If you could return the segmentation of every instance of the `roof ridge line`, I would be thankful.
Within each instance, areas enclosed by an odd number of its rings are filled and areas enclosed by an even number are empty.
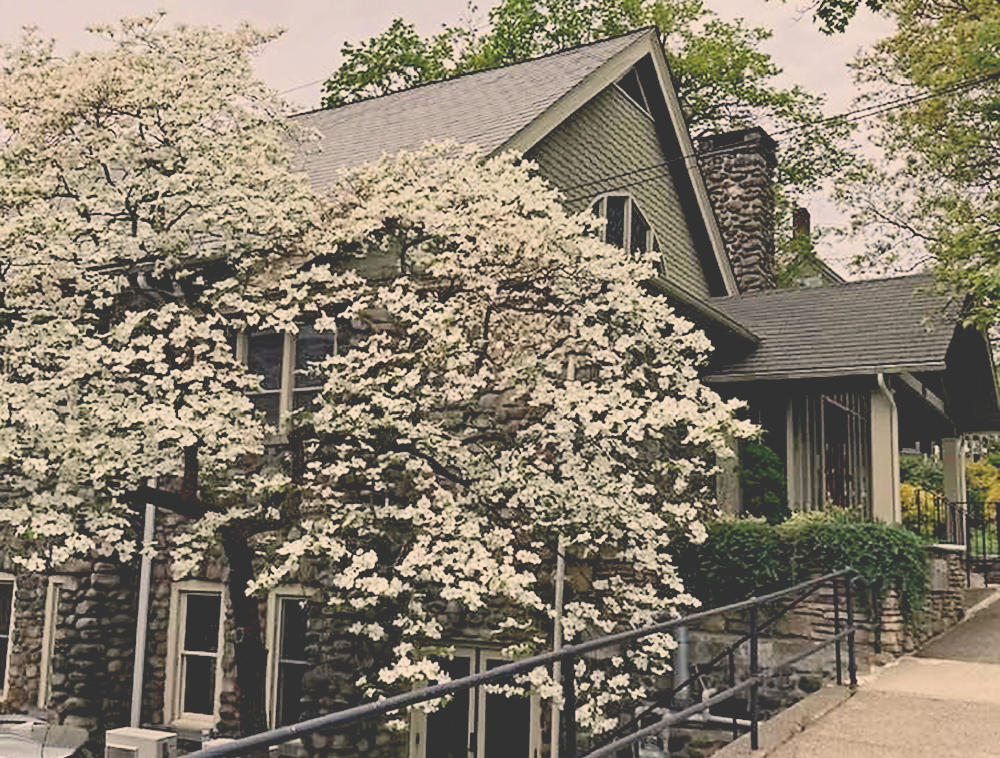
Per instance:
[[[393,96],[455,81],[459,79],[515,67],[614,41],[633,35],[638,35],[658,28],[654,25],[648,25],[627,32],[574,46],[556,50],[537,56],[505,65],[500,65],[474,71],[463,72],[447,78],[421,83],[404,89],[386,93],[356,101],[332,108],[322,107],[290,114],[287,118],[291,119],[323,112],[341,111],[350,107],[388,98]]]

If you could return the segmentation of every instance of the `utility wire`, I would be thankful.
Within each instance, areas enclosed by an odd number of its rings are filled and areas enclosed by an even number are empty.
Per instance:
[[[927,93],[899,98],[866,106],[815,121],[795,125],[769,135],[777,143],[786,142],[793,138],[791,134],[798,131],[818,127],[835,122],[849,122],[858,121],[910,105],[970,88],[991,81],[1000,80],[1000,70],[976,78],[965,80]],[[735,145],[713,150],[691,154],[683,154],[659,163],[581,183],[564,188],[563,192],[567,194],[573,191],[615,180],[627,178],[672,165],[674,163],[694,158],[702,158],[742,150],[744,145]],[[608,188],[602,188],[602,192],[612,192],[624,189],[652,180],[653,175]],[[575,202],[592,197],[587,195],[566,198],[565,202]]]

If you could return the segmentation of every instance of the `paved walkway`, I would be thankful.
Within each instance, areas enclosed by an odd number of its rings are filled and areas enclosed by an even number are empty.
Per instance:
[[[917,657],[905,658],[867,678],[855,695],[782,745],[767,753],[773,758],[982,758],[1000,755],[1000,602],[996,602],[925,647]]]

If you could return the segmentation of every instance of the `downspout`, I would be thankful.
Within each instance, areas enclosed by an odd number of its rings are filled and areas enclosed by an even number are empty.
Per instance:
[[[562,647],[562,614],[565,580],[565,542],[564,537],[561,533],[558,538],[557,547],[555,585],[553,651],[558,652]],[[554,698],[551,708],[551,737],[550,754],[551,758],[559,758],[560,744],[560,724],[561,710]],[[553,678],[557,685],[561,680],[561,661],[554,661],[553,666]]]
[[[881,393],[887,400],[892,409],[892,419],[898,418],[898,411],[892,391],[887,386],[884,373],[880,372],[876,376],[878,385]],[[892,465],[892,480],[891,484],[893,495],[893,513],[902,519],[901,509],[897,514],[897,506],[900,488],[899,474],[899,465]],[[898,459],[899,444],[898,439],[898,425],[890,422],[890,431],[891,453],[894,460]]]
[[[563,647],[562,620],[565,580],[565,553],[566,549],[564,533],[559,533],[557,543],[554,612],[553,651],[558,652]],[[561,711],[554,698],[551,708],[551,725],[550,758],[559,758],[560,750],[560,723]],[[567,381],[573,381],[575,377],[575,357],[571,355],[568,359],[567,370]],[[553,678],[557,686],[561,680],[561,661],[555,661],[553,665]]]
[[[141,711],[149,606],[150,601],[152,557],[151,550],[154,538],[156,507],[146,503],[144,517],[144,527],[137,618],[137,623],[134,658],[130,724],[134,728],[139,727]]]

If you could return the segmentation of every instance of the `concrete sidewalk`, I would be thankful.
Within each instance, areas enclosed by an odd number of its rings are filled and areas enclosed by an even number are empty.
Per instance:
[[[882,672],[836,709],[769,754],[775,758],[979,758],[1000,755],[1000,669],[999,665],[930,659],[908,658]]]
[[[854,696],[836,698],[836,691],[827,696],[832,705],[789,739],[786,734],[755,754],[746,749],[745,754],[773,758],[967,758],[1000,757],[1000,601],[1000,596],[993,596],[976,615],[925,646],[918,657],[903,658],[864,678]]]

